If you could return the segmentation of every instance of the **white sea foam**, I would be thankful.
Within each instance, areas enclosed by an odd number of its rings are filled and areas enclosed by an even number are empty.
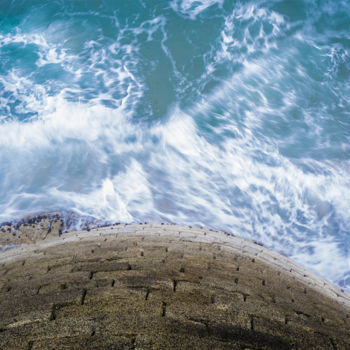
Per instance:
[[[53,41],[48,33],[43,34],[34,32],[30,33],[23,33],[18,29],[14,34],[10,34],[4,35],[0,34],[0,47],[11,44],[22,44],[23,46],[32,45],[37,46],[39,58],[36,63],[38,67],[43,66],[47,64],[63,64],[70,61],[72,57],[67,54],[67,50],[61,45],[63,44],[56,41],[58,40]]]
[[[251,3],[245,4],[238,4],[234,9],[231,15],[225,18],[225,26],[221,33],[221,51],[217,52],[216,56],[216,60],[220,62],[224,60],[233,61],[241,61],[247,59],[247,53],[252,54],[258,52],[266,53],[273,48],[277,48],[276,39],[285,35],[284,30],[287,24],[281,15],[273,11],[263,8]]]
[[[2,46],[15,43],[20,43],[26,45],[30,44],[34,44],[40,47],[47,48],[49,50],[50,46],[47,42],[44,35],[36,33],[21,33],[18,29],[15,34],[5,34],[7,35],[0,34],[0,46]]]
[[[183,15],[187,16],[192,20],[196,19],[197,15],[199,14],[208,8],[214,5],[218,5],[220,7],[222,6],[224,1],[222,0],[172,0],[170,4],[173,10]]]

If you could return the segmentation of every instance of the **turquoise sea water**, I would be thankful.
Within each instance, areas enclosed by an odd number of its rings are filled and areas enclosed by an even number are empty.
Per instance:
[[[0,0],[0,222],[48,210],[66,210],[112,222],[160,221],[203,225],[260,241],[269,247],[285,253],[303,265],[344,288],[350,289],[350,2],[338,0],[277,0],[273,1],[191,0]]]

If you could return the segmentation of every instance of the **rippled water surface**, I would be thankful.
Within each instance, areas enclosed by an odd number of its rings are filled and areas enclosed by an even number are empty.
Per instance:
[[[350,2],[338,0],[313,1],[309,0],[242,1],[220,0],[117,0],[25,0],[2,0],[0,4],[0,221],[15,219],[28,214],[51,210],[70,210],[104,220],[123,222],[146,221],[197,224],[220,229],[262,242],[269,247],[285,253],[307,267],[345,288],[350,289]]]

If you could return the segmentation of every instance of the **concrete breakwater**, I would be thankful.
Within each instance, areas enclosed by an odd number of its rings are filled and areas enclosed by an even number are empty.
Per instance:
[[[228,235],[222,232],[187,226],[154,224],[116,225],[62,233],[62,222],[58,216],[42,218],[13,225],[9,224],[1,227],[0,243],[2,250],[0,257],[0,349],[234,349],[350,349],[350,296],[346,293],[279,254],[269,250],[259,244]]]

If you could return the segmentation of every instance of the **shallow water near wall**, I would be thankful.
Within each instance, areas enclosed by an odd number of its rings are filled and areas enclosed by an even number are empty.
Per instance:
[[[0,2],[0,221],[15,220],[33,213],[63,210],[109,222],[163,221],[211,227],[263,242],[267,247],[280,251],[349,291],[350,284],[350,4],[345,1],[231,1],[223,0],[117,1],[30,1],[14,0]]]

